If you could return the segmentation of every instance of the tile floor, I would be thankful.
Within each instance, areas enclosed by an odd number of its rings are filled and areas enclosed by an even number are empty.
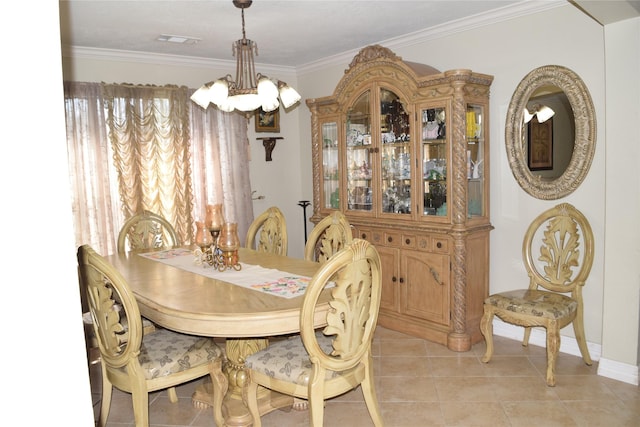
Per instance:
[[[525,426],[601,426],[605,427],[640,426],[640,387],[597,376],[597,362],[591,367],[585,365],[579,357],[561,353],[557,365],[557,386],[552,388],[545,385],[544,376],[546,361],[544,349],[536,346],[524,347],[517,341],[496,337],[494,356],[488,365],[479,361],[485,350],[484,342],[474,345],[471,351],[464,353],[449,352],[444,346],[378,327],[373,347],[377,393],[386,427],[467,426]],[[211,410],[193,408],[190,397],[199,380],[177,388],[180,401],[171,405],[165,391],[150,395],[150,427],[215,426]],[[367,427],[372,425],[359,388],[327,402],[325,410],[325,426]],[[108,427],[133,426],[132,403],[129,395],[114,389]],[[264,427],[308,426],[308,413],[304,411],[288,411],[278,410],[262,417]],[[92,367],[92,383],[95,413],[99,408],[99,364]]]

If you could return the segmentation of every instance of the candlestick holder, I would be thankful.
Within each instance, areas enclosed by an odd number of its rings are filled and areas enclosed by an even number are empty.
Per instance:
[[[227,222],[222,227],[219,237],[218,242],[221,254],[223,260],[224,268],[230,269],[232,268],[237,271],[241,270],[241,265],[239,262],[238,248],[239,250],[240,243],[237,231],[237,223],[231,223]],[[220,272],[224,270],[219,268]]]
[[[197,229],[196,234],[196,243],[200,248],[195,250],[196,264],[206,267],[210,266],[222,272],[228,269],[241,270],[241,266],[238,255],[239,241],[237,233],[237,224],[225,223],[221,229],[215,228],[208,228],[203,222],[196,222]]]

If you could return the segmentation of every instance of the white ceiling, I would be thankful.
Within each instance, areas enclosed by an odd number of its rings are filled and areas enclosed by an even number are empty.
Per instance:
[[[258,43],[257,63],[296,67],[366,46],[416,34],[459,25],[473,25],[484,20],[497,19],[524,13],[534,7],[548,7],[567,2],[563,0],[539,1],[524,0],[468,1],[446,0],[390,0],[384,1],[362,0],[296,0],[292,1],[254,0],[252,5],[245,10],[245,23],[246,37]],[[143,53],[175,55],[210,59],[233,60],[231,44],[242,37],[241,10],[233,5],[232,0],[180,0],[164,1],[146,0],[130,1],[108,0],[60,0],[61,39],[63,47],[116,50]],[[616,2],[625,6],[623,17],[632,12],[640,13],[639,1],[587,1],[578,2],[595,6],[594,13],[605,21],[611,19],[611,11],[620,9],[610,6]],[[202,40],[194,44],[179,44],[156,41],[161,34],[194,37]]]

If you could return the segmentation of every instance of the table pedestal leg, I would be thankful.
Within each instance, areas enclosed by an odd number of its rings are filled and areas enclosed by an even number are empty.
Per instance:
[[[226,339],[226,348],[227,362],[224,367],[224,372],[228,379],[229,388],[223,402],[223,415],[225,419],[225,425],[231,427],[242,427],[251,425],[253,420],[242,400],[242,390],[246,381],[244,366],[245,357],[267,347],[269,339]],[[293,397],[284,395],[264,389],[259,391],[258,399],[260,414],[263,415],[277,409],[293,405]],[[209,379],[198,386],[192,396],[193,406],[204,408],[213,406],[213,388]]]

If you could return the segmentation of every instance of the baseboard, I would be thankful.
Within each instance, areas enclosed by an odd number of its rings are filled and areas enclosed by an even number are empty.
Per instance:
[[[638,366],[631,365],[604,358],[600,358],[599,361],[597,373],[602,376],[620,381],[638,386],[639,384],[639,377]]]
[[[598,361],[598,367],[597,374],[605,377],[635,385],[639,385],[638,366],[631,365],[603,358],[601,358],[601,345],[589,342],[586,343],[591,357],[593,361]],[[524,328],[506,323],[494,317],[493,324],[493,331],[494,335],[518,341],[522,341]],[[563,335],[561,338],[560,352],[576,356],[581,357],[579,347],[575,338]],[[533,328],[529,340],[529,345],[534,345],[542,347],[546,347],[546,334],[543,328]]]

